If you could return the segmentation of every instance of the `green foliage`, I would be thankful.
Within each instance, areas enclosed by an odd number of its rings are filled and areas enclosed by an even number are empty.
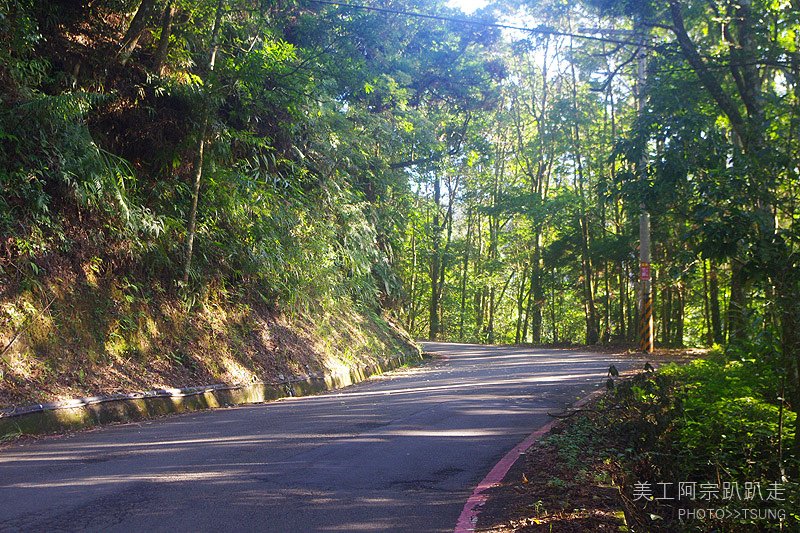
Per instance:
[[[785,490],[784,499],[779,502],[759,500],[747,502],[754,507],[776,506],[789,511],[798,495],[797,485],[784,477],[798,461],[790,453],[796,415],[780,396],[780,382],[774,366],[762,360],[732,360],[717,351],[709,356],[683,365],[669,364],[654,372],[640,374],[631,381],[618,383],[606,407],[611,431],[627,438],[626,449],[616,452],[629,472],[629,485],[644,481],[652,484],[688,482],[703,483],[735,483],[742,488],[747,484],[759,484],[765,492],[772,483],[780,483]],[[674,506],[650,507],[645,512],[662,515],[667,521],[663,526],[671,529],[735,531],[765,523],[750,519],[738,521],[711,516],[695,520],[678,519]],[[727,507],[735,510],[742,500],[716,500],[714,506]],[[682,506],[705,505],[709,502],[685,500]]]
[[[559,458],[570,470],[576,470],[580,468],[586,459],[586,455],[595,451],[590,445],[594,443],[592,437],[594,430],[591,423],[586,418],[578,418],[574,423],[570,424],[567,430],[563,432],[550,434],[543,440],[543,444],[553,446],[558,450]]]
[[[119,237],[136,237],[141,234],[158,235],[164,225],[146,208],[137,203],[133,171],[127,161],[97,146],[85,123],[85,118],[92,108],[108,100],[104,95],[81,93],[65,93],[55,96],[37,95],[31,99],[9,108],[0,115],[0,123],[8,135],[2,147],[2,160],[5,164],[0,171],[0,186],[3,192],[0,202],[0,220],[6,233],[27,241],[25,233],[20,233],[19,220],[23,223],[22,229],[40,225],[56,232],[61,222],[58,218],[66,207],[64,193],[68,194],[80,208],[102,213],[108,217],[108,228]]]
[[[124,69],[103,47],[83,48],[80,65],[68,71],[72,57],[61,51],[126,30],[107,23],[136,9],[128,2],[107,2],[83,13],[23,2],[3,2],[0,39],[15,46],[2,48],[4,67],[13,84],[4,96],[9,102],[0,115],[0,229],[11,237],[10,259],[29,258],[34,279],[40,274],[36,263],[52,251],[67,254],[88,246],[108,264],[124,263],[137,274],[167,282],[178,277],[183,262],[199,136],[206,131],[203,181],[201,186],[194,257],[190,273],[191,290],[201,294],[212,283],[248,287],[266,301],[299,310],[328,305],[340,299],[369,306],[397,300],[402,287],[394,268],[407,202],[406,174],[390,162],[406,158],[406,138],[432,139],[430,152],[441,151],[439,136],[453,126],[444,112],[440,123],[426,117],[427,97],[450,98],[486,99],[482,91],[493,74],[475,40],[492,41],[489,37],[442,27],[431,33],[422,25],[395,26],[382,38],[379,28],[391,26],[373,12],[342,16],[334,6],[313,14],[294,5],[225,1],[213,73],[208,61],[217,2],[176,2],[166,64],[159,73],[149,71],[150,55],[162,37],[161,28],[152,27],[153,41],[141,40]],[[411,61],[399,52],[405,47],[432,51]],[[431,86],[415,85],[422,72],[438,76]],[[449,62],[446,75],[435,71],[445,56]]]
[[[684,366],[671,365],[661,371],[680,385],[675,393],[681,410],[681,418],[678,422],[677,450],[691,458],[690,469],[686,474],[693,477],[702,472],[707,472],[710,464],[736,479],[766,479],[779,474],[781,465],[777,465],[778,450],[782,447],[786,457],[793,437],[793,430],[796,413],[787,409],[783,410],[783,433],[778,432],[780,419],[777,401],[781,392],[778,388],[780,381],[774,368],[756,359],[728,361],[717,361],[701,359]]]

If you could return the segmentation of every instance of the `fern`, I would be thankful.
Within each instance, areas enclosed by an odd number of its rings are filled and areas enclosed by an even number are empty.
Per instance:
[[[113,95],[77,91],[75,92],[67,92],[56,95],[49,95],[36,92],[32,98],[7,110],[5,114],[16,116],[20,121],[30,117],[43,118],[48,119],[53,127],[83,119],[92,109],[113,99]]]
[[[27,219],[27,223],[41,224],[55,199],[47,194],[45,184],[49,182],[62,182],[68,186],[77,204],[83,208],[102,213],[112,222],[106,226],[124,236],[156,236],[163,230],[163,224],[152,212],[138,204],[133,186],[136,182],[133,168],[126,160],[101,148],[95,143],[85,122],[86,115],[95,107],[109,102],[113,97],[105,94],[82,92],[70,92],[57,95],[36,94],[34,98],[13,107],[0,115],[0,128],[6,141],[0,153],[3,157],[0,184],[5,197],[16,197],[23,208],[21,212],[10,212],[9,202],[0,202],[0,222],[7,228],[13,227],[15,219]]]

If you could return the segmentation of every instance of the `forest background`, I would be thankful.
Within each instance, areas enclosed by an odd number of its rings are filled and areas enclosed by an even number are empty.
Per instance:
[[[0,0],[0,332],[0,402],[9,405],[82,394],[217,381],[242,382],[372,359],[408,346],[403,329],[416,338],[488,343],[631,344],[638,339],[638,220],[644,208],[652,218],[655,338],[658,346],[718,346],[717,370],[746,386],[734,399],[752,398],[741,419],[756,419],[777,462],[800,455],[794,412],[800,404],[800,235],[797,162],[800,145],[800,4],[795,0],[667,0],[504,1],[467,15],[439,0],[399,0],[362,6],[313,0]]]

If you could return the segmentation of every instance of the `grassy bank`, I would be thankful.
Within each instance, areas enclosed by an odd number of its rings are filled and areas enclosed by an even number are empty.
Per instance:
[[[218,383],[229,384],[266,381],[368,363],[415,348],[407,336],[374,311],[352,303],[349,299],[327,300],[324,305],[286,312],[260,301],[258,296],[228,287],[214,286],[188,300],[156,284],[145,285],[128,277],[103,276],[101,267],[89,261],[76,268],[62,268],[58,279],[7,287],[0,300],[0,346],[9,346],[0,359],[0,406],[4,407],[101,394]]]

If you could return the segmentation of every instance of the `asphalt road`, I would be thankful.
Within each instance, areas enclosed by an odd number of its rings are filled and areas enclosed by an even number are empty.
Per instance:
[[[633,359],[568,351],[431,343],[424,348],[443,357],[416,369],[403,370],[336,392],[257,405],[201,412],[147,422],[109,427],[68,436],[4,446],[0,451],[0,530],[5,531],[358,531],[451,531],[471,490],[509,449],[550,420],[546,413],[557,411],[602,385],[611,362],[621,370],[643,364]]]

